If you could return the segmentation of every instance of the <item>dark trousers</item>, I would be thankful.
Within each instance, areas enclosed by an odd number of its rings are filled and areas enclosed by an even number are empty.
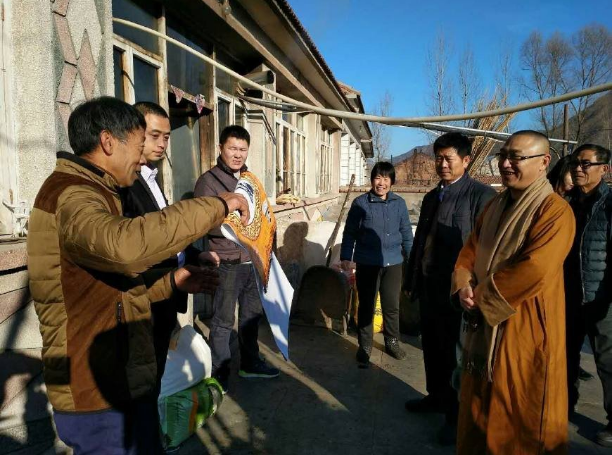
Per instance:
[[[157,374],[155,392],[158,396],[161,388],[161,380],[164,373],[171,335],[177,323],[177,312],[174,303],[169,300],[160,302],[152,303],[151,308],[152,312],[153,332],[153,337],[155,353],[157,364]]]
[[[451,386],[452,375],[457,365],[456,347],[459,340],[461,321],[461,313],[451,305],[450,296],[450,288],[451,280],[450,276],[428,276],[423,278],[419,288],[419,296],[421,323],[422,345],[426,377],[426,387],[428,394],[449,406],[450,418],[455,412],[457,405],[457,393]]]
[[[233,329],[235,318],[236,300],[239,304],[238,332],[241,360],[241,368],[248,368],[259,360],[258,333],[259,323],[263,315],[263,310],[256,281],[255,272],[252,264],[226,264],[222,263],[219,268],[220,283],[215,293],[213,305],[214,314],[211,322],[210,345],[212,355],[213,373],[216,377],[227,378],[231,361],[230,336]]]
[[[157,414],[157,396],[134,401],[127,411],[110,410],[93,413],[68,413],[54,412],[54,418],[59,438],[74,451],[74,455],[160,455],[164,453],[161,444],[159,434],[159,424]]]
[[[360,346],[371,346],[373,337],[373,319],[377,292],[380,292],[381,306],[383,316],[384,332],[385,338],[399,338],[399,296],[402,279],[402,264],[384,267],[357,264],[356,273],[356,285],[359,299],[358,316],[358,341]]]
[[[592,302],[584,305],[568,303],[566,312],[567,322],[567,360],[568,382],[568,402],[570,410],[574,408],[579,398],[579,381],[580,353],[585,337],[588,336],[594,355],[598,375],[602,383],[604,395],[604,408],[607,414],[608,421],[612,422],[612,309],[609,303]]]

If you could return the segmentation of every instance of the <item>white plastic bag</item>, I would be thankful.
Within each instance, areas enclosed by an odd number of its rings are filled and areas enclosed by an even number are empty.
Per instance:
[[[190,387],[211,376],[212,367],[211,352],[209,347],[204,339],[196,332],[192,326],[186,325],[180,329],[176,335],[171,339],[170,346],[168,352],[165,370],[162,378],[161,385],[160,399],[174,394]]]

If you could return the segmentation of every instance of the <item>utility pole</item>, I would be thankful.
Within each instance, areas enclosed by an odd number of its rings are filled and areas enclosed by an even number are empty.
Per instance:
[[[566,156],[568,154],[568,150],[569,130],[569,110],[567,102],[564,106],[564,115],[563,134],[563,138],[565,142],[563,144],[563,149],[562,156]]]

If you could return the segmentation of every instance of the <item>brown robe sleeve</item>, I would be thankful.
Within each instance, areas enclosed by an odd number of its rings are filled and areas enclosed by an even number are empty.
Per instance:
[[[488,324],[494,326],[509,318],[514,313],[513,309],[535,297],[548,283],[552,273],[557,273],[559,267],[550,267],[550,263],[557,265],[563,262],[570,250],[575,232],[575,222],[571,209],[567,203],[556,195],[551,195],[545,201],[535,216],[535,220],[527,235],[525,245],[515,261],[504,268],[489,276],[475,287],[475,301]]]

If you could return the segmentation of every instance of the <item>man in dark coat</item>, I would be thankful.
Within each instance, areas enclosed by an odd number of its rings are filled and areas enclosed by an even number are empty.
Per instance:
[[[419,400],[411,400],[406,403],[406,409],[412,412],[445,412],[450,429],[443,434],[452,433],[458,410],[457,394],[450,383],[457,364],[456,349],[460,334],[461,312],[450,304],[451,277],[457,257],[464,243],[475,226],[476,220],[488,201],[495,195],[495,190],[472,179],[465,171],[470,161],[471,141],[460,133],[448,133],[439,137],[434,144],[436,171],[441,180],[437,187],[426,194],[424,198],[405,278],[404,289],[419,300],[421,321],[422,346],[425,364],[427,396]]]
[[[145,140],[143,154],[147,164],[142,167],[137,179],[131,187],[125,188],[122,194],[122,199],[124,216],[134,218],[152,212],[159,211],[167,206],[168,202],[158,182],[158,164],[164,159],[171,131],[169,116],[161,106],[151,102],[139,102],[133,106],[144,115],[146,123]],[[185,313],[187,309],[187,293],[174,293],[171,299],[152,304],[153,333],[157,366],[157,393],[159,393],[171,335],[177,323],[177,312]],[[198,251],[194,248],[188,247],[185,251],[157,265],[145,273],[153,277],[160,271],[181,267],[186,263],[197,263],[197,257]],[[214,293],[214,286],[209,290]]]
[[[569,412],[573,412],[578,400],[578,382],[580,355],[585,336],[588,335],[594,355],[598,374],[601,380],[604,392],[604,408],[607,414],[608,425],[596,435],[596,443],[608,447],[612,447],[612,275],[612,192],[603,179],[604,175],[609,171],[611,154],[609,150],[595,144],[583,144],[575,150],[570,161],[570,168],[575,186],[570,195],[570,203],[576,218],[576,234],[573,246],[565,263],[565,285],[566,295],[568,396]]]

